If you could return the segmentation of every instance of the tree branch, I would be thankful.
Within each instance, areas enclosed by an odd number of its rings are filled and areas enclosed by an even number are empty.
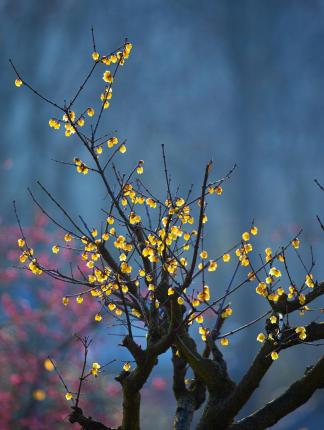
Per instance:
[[[214,394],[218,398],[223,398],[233,390],[235,384],[230,378],[227,372],[225,361],[223,360],[216,354],[213,360],[201,356],[198,352],[194,341],[184,329],[180,335],[176,335],[176,344],[180,352],[184,357],[194,372],[206,386],[209,392]]]
[[[272,307],[274,311],[280,313],[284,314],[288,314],[294,311],[311,302],[324,293],[324,281],[317,283],[314,287],[309,293],[305,295],[305,301],[303,305],[300,304],[298,296],[292,301],[287,301],[287,296],[284,294],[281,296],[277,303],[273,303]]]
[[[205,385],[196,377],[187,389],[185,382],[185,379],[187,367],[187,363],[185,359],[176,354],[178,353],[175,347],[172,351],[173,373],[173,390],[177,403],[177,407],[174,420],[173,427],[174,430],[189,430],[193,417],[194,411],[198,409],[205,400]]]
[[[81,408],[77,407],[72,407],[73,411],[70,415],[69,418],[69,422],[72,423],[77,423],[81,425],[83,430],[114,430],[113,428],[109,427],[107,427],[103,424],[99,422],[95,421],[90,417],[85,417]],[[119,428],[115,430],[121,430],[120,426]]]
[[[280,396],[253,414],[235,424],[230,427],[230,430],[263,430],[275,424],[282,418],[290,413],[308,401],[309,399],[317,389],[324,388],[324,357],[322,357],[303,377],[295,382]]]

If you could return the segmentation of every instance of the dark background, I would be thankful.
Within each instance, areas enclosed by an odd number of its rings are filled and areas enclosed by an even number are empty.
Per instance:
[[[323,238],[314,215],[323,213],[324,198],[313,182],[314,177],[324,182],[323,166],[324,22],[324,2],[315,0],[251,0],[97,1],[0,0],[1,99],[0,204],[0,222],[4,225],[11,223],[13,216],[11,200],[18,200],[26,225],[32,218],[34,209],[25,189],[39,179],[75,213],[81,213],[93,224],[99,220],[100,210],[88,202],[97,197],[96,184],[87,179],[83,181],[74,172],[54,163],[50,159],[70,160],[79,153],[73,143],[49,128],[47,122],[54,112],[23,88],[17,91],[13,84],[14,76],[7,59],[12,57],[25,79],[59,102],[73,94],[91,64],[91,47],[90,26],[94,25],[99,52],[110,52],[128,37],[134,46],[131,57],[118,77],[111,106],[105,124],[107,130],[119,130],[119,135],[128,140],[128,156],[124,165],[125,169],[139,159],[145,159],[145,180],[153,189],[164,190],[160,144],[165,143],[173,180],[184,188],[201,180],[205,163],[212,157],[215,175],[222,176],[237,162],[238,168],[221,198],[209,213],[209,250],[217,255],[237,240],[254,218],[260,230],[260,251],[267,245],[280,246],[302,226],[304,246],[313,245],[317,263],[323,261]],[[280,393],[289,382],[301,375],[306,364],[311,364],[320,353],[318,347],[286,351],[269,373],[245,412],[249,412]],[[323,395],[317,393],[305,406],[272,428],[289,430],[304,429],[319,430],[324,419],[320,406]],[[242,374],[256,351],[255,329],[236,338],[227,352],[231,373],[237,377]],[[237,317],[229,325],[230,329],[263,311],[263,302],[254,296],[252,301],[239,296]],[[91,101],[98,90],[97,81],[91,81],[86,97]],[[175,408],[171,399],[161,410],[161,415],[168,416]],[[157,372],[163,375],[168,370],[168,361],[162,359]],[[317,267],[317,276],[323,275],[322,267]]]

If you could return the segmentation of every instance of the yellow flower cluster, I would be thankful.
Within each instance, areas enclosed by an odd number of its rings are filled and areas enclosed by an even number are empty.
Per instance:
[[[265,297],[269,296],[268,295],[268,292],[266,283],[264,282],[259,282],[256,288],[256,290],[257,294],[261,295]]]
[[[36,275],[40,275],[44,272],[43,271],[39,266],[36,258],[33,258],[31,262],[29,263],[28,267],[31,272]]]
[[[74,163],[76,166],[76,168],[77,172],[81,173],[85,175],[89,172],[89,170],[85,163],[84,163],[78,158],[74,158]]]
[[[199,301],[209,301],[210,299],[210,291],[208,286],[206,285],[204,286],[203,287],[203,291],[199,293],[198,293],[197,297]]]
[[[297,333],[300,340],[305,340],[307,336],[306,332],[306,328],[302,326],[300,326],[296,328],[295,331]]]
[[[306,286],[310,288],[314,288],[314,284],[315,286],[313,279],[313,275],[311,274],[307,274],[305,280],[305,282]]]
[[[104,55],[102,56],[96,51],[94,51],[91,55],[93,60],[97,62],[101,61],[100,62],[108,66],[113,63],[114,64],[118,62],[119,62],[120,66],[124,64],[125,59],[128,59],[133,46],[130,42],[128,42],[123,46],[123,51],[119,51],[114,53],[109,56]]]
[[[198,330],[202,340],[203,341],[205,342],[207,338],[208,333],[209,335],[209,330],[208,330],[202,326],[200,326]]]
[[[50,118],[49,122],[49,126],[52,128],[56,129],[56,130],[60,129],[60,122],[57,120],[53,118]]]
[[[233,311],[232,308],[228,307],[221,313],[221,317],[224,319],[232,315]]]

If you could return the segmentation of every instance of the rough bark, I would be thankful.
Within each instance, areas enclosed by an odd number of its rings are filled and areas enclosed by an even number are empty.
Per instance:
[[[207,430],[211,429],[224,430],[231,426],[235,417],[242,408],[248,401],[252,395],[259,386],[264,376],[273,363],[273,361],[270,354],[272,350],[280,351],[301,343],[301,341],[293,328],[288,328],[284,334],[280,342],[276,344],[270,341],[266,341],[256,356],[252,364],[236,387],[230,393],[226,398],[220,398],[211,392],[206,406],[198,426],[198,430]],[[306,326],[307,337],[306,342],[313,342],[324,338],[324,323],[317,323],[314,322]]]
[[[140,430],[140,404],[141,398],[139,390],[135,392],[129,391],[128,392],[127,388],[123,390],[123,414],[122,427],[121,425],[122,430]]]
[[[173,427],[174,430],[190,430],[191,424],[196,407],[196,401],[193,395],[189,393],[185,393],[177,399],[177,407],[174,420]]]
[[[105,426],[105,425],[99,422],[93,420],[91,419],[93,418],[84,416],[83,413],[82,409],[78,407],[72,407],[73,411],[70,415],[69,418],[69,422],[73,424],[74,423],[78,423],[81,427],[84,430],[114,430],[113,428]],[[120,428],[119,428],[115,430],[120,430]]]
[[[253,414],[235,424],[230,427],[230,430],[263,430],[272,426],[282,418],[290,413],[308,401],[315,391],[320,388],[324,388],[324,357],[322,357],[303,377],[292,384],[281,396],[267,404],[262,408]]]
[[[177,407],[174,420],[173,427],[174,430],[189,430],[190,428],[194,413],[201,405],[204,402],[206,389],[204,384],[196,377],[187,388],[185,381],[187,362],[183,357],[178,356],[176,348],[173,348],[173,354],[172,358],[173,366],[173,389],[175,397],[177,401]]]

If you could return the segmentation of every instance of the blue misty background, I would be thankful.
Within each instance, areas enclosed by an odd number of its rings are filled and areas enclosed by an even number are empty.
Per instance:
[[[89,223],[95,225],[101,214],[95,201],[102,201],[102,194],[94,182],[54,163],[50,159],[70,160],[81,153],[72,142],[49,128],[46,123],[54,111],[23,88],[17,91],[13,84],[14,76],[7,61],[11,56],[27,81],[34,84],[45,94],[59,102],[70,97],[89,68],[91,48],[90,27],[94,25],[98,50],[104,53],[116,48],[127,36],[135,46],[131,58],[118,76],[111,106],[105,120],[105,130],[118,130],[119,136],[128,140],[128,156],[123,163],[125,170],[139,159],[145,159],[145,182],[161,193],[164,189],[161,158],[161,144],[165,143],[174,184],[180,184],[183,190],[191,183],[198,184],[202,177],[204,165],[211,157],[214,161],[214,174],[219,178],[237,162],[238,167],[223,196],[210,206],[208,246],[210,253],[217,255],[236,241],[254,217],[262,235],[257,242],[261,251],[267,244],[277,248],[303,226],[303,242],[313,245],[317,262],[323,261],[323,238],[314,215],[324,213],[324,198],[313,182],[314,177],[324,182],[323,163],[324,111],[324,1],[205,0],[97,1],[0,0],[1,93],[0,216],[3,225],[12,221],[11,200],[18,200],[24,223],[31,221],[34,209],[26,193],[26,187],[40,180],[75,214],[83,214]],[[287,351],[270,372],[244,413],[250,412],[279,393],[322,353],[317,347]],[[231,340],[233,345],[226,353],[232,375],[237,378],[242,374],[256,351],[255,334],[262,329],[261,325]],[[324,417],[319,405],[324,396],[318,392],[307,405],[275,426],[276,430],[319,429]],[[264,311],[263,302],[259,297],[240,295],[233,303],[236,313],[227,328],[234,328]],[[87,106],[98,93],[98,80],[91,82],[83,100]],[[171,399],[161,412],[164,416],[171,414],[175,405]],[[230,277],[228,272],[218,274],[216,289]],[[161,359],[159,373],[166,374],[169,361]],[[317,276],[324,275],[318,266]]]

